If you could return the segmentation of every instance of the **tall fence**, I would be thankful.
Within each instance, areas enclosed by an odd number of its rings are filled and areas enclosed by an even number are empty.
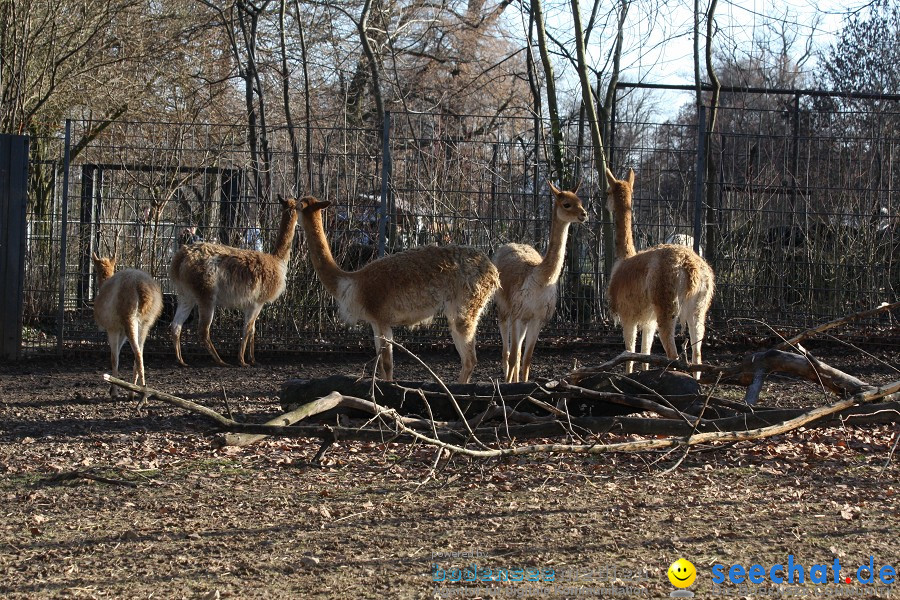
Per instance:
[[[24,227],[27,193],[28,151],[28,138],[24,136],[0,135],[0,281],[4,282],[0,293],[0,358],[18,358],[21,348],[23,305],[25,231]]]
[[[176,249],[194,237],[241,247],[270,250],[280,216],[276,197],[311,193],[333,203],[326,213],[326,229],[337,261],[352,270],[380,255],[428,243],[462,243],[490,251],[511,240],[546,249],[550,225],[547,154],[535,120],[392,113],[382,130],[309,126],[309,152],[295,159],[286,128],[268,130],[269,155],[262,164],[247,148],[245,130],[239,125],[116,122],[99,132],[89,122],[69,121],[56,137],[33,141],[25,269],[23,348],[28,352],[101,348],[106,339],[91,322],[95,287],[90,254],[117,254],[119,265],[145,269],[160,280],[167,298],[165,311],[148,342],[148,351],[169,351],[167,328],[176,303],[167,268]],[[900,280],[900,199],[898,195],[900,134],[897,98],[869,110],[798,102],[796,93],[785,103],[759,108],[725,105],[720,111],[718,132],[707,140],[696,118],[653,124],[617,114],[611,136],[611,169],[621,175],[631,166],[636,170],[635,235],[639,248],[668,241],[698,245],[717,273],[717,290],[709,330],[719,334],[757,328],[761,321],[788,330],[896,298]],[[583,122],[569,122],[565,152],[590,213],[588,224],[572,227],[555,317],[541,334],[545,342],[619,340],[603,299],[609,260],[604,242],[604,204]],[[329,350],[372,346],[369,329],[344,325],[310,265],[301,232],[295,238],[285,295],[264,310],[257,324],[257,348],[270,351]],[[398,332],[397,340],[415,347],[448,345],[447,327],[439,318],[432,326]],[[219,310],[212,328],[214,341],[229,355],[239,339],[241,315]],[[500,337],[492,311],[479,329],[479,343],[497,344]],[[186,351],[201,349],[188,323]],[[714,178],[707,181],[707,156],[714,160]]]

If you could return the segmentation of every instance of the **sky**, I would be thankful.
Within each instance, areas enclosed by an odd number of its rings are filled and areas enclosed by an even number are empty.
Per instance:
[[[783,22],[785,31],[797,38],[798,53],[810,36],[815,47],[825,49],[836,39],[836,35],[845,25],[848,12],[867,6],[870,0],[744,0],[719,0],[716,13],[717,30],[713,45],[725,49],[736,48],[738,56],[748,56],[753,50],[753,37],[765,34],[772,24]],[[647,18],[648,0],[635,0],[630,9],[623,55],[621,81],[666,84],[693,85],[693,0],[675,0],[656,19]],[[680,93],[663,93],[664,99],[659,102],[658,110],[666,117],[673,116],[681,105],[692,100],[691,92]],[[601,44],[591,44],[592,62],[597,65],[608,52],[611,40],[595,34],[591,41],[601,39]],[[567,1],[548,11],[548,24],[571,22]],[[589,10],[591,3],[587,0],[581,0],[582,13]],[[816,63],[810,60],[804,68],[812,70]],[[705,8],[710,0],[701,0],[701,7]],[[605,2],[604,7],[612,7],[612,2]],[[606,32],[613,31],[611,24]]]

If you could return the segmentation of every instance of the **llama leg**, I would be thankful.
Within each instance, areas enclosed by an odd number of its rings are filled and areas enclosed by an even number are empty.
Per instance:
[[[622,324],[623,328],[623,333],[625,348],[627,352],[635,352],[637,333],[637,323],[633,322],[626,322],[624,320]],[[627,375],[633,371],[633,361],[627,361],[625,364],[625,369]]]
[[[501,340],[501,346],[502,350],[501,359],[501,365],[502,367],[504,380],[508,379],[509,372],[510,346],[509,348],[510,334],[509,328],[510,326],[510,320],[501,318],[499,321]]]
[[[262,305],[249,308],[245,312],[245,319],[241,342],[238,357],[239,366],[248,366],[244,359],[248,344],[250,342],[250,364],[255,364],[255,360],[254,356],[252,343],[255,336],[255,323],[262,308]]]
[[[674,360],[678,358],[678,352],[675,340],[675,336],[676,318],[670,317],[666,317],[658,321],[659,335],[667,356],[669,359]]]
[[[462,318],[450,319],[450,324],[451,336],[460,357],[462,365],[458,379],[458,383],[468,383],[477,363],[475,343],[475,324],[469,324]]]
[[[221,366],[229,366],[221,358],[214,346],[211,340],[210,333],[210,329],[214,314],[214,306],[205,306],[201,305],[199,311],[199,317],[198,322],[201,339],[205,346],[212,356],[215,362]]]
[[[146,339],[150,329],[145,325],[142,328],[139,324],[138,329],[137,348],[132,347],[135,354],[135,370],[140,372],[140,385],[146,387],[145,372],[143,356],[143,349],[145,345]],[[138,405],[138,410],[141,410],[147,401],[147,394],[145,393]]]
[[[112,376],[118,378],[119,353],[125,339],[122,334],[109,331],[108,334],[108,340],[110,348],[110,357]],[[111,384],[109,392],[112,398],[116,398],[118,395],[118,387]]]
[[[187,366],[182,358],[181,347],[181,336],[182,326],[189,316],[195,305],[189,302],[183,302],[179,299],[178,305],[171,325],[171,333],[178,363],[182,366]]]
[[[392,330],[389,326],[384,332],[385,343],[382,352],[383,362],[387,381],[393,381],[393,344],[391,343],[393,340]]]
[[[141,349],[139,327],[138,323],[133,318],[129,324],[127,335],[127,339],[134,355],[133,372],[133,384],[137,385],[139,381],[144,385],[143,361]],[[134,392],[129,392],[129,397],[134,399]]]
[[[378,360],[378,367],[376,371],[379,377],[386,381],[391,381],[393,377],[392,346],[389,342],[393,340],[392,331],[390,327],[382,328],[372,323],[376,352],[376,356]]]
[[[520,381],[522,361],[522,348],[526,332],[525,324],[518,319],[514,319],[511,329],[510,338],[511,347],[510,362],[510,367],[507,378],[507,383],[514,383]]]
[[[374,341],[376,353],[376,366],[375,373],[378,378],[384,379],[385,376],[384,367],[382,356],[382,348],[384,344],[381,331],[375,324],[372,324]]]
[[[652,353],[652,347],[655,335],[656,335],[657,324],[654,320],[650,322],[645,323],[641,332],[641,353],[648,355]],[[649,367],[649,363],[643,363],[641,368],[646,371]]]
[[[525,341],[525,348],[522,363],[521,381],[529,381],[533,353],[540,330],[540,321],[532,321],[526,324]]]
[[[705,314],[700,315],[695,315],[687,321],[692,348],[692,356],[691,360],[692,364],[698,365],[702,363],[701,351],[701,347],[705,333]],[[700,373],[695,371],[694,377],[699,379]]]

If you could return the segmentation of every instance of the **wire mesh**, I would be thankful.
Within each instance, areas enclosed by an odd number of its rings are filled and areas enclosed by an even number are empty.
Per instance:
[[[528,243],[544,252],[550,229],[547,150],[533,120],[394,113],[389,132],[389,156],[381,156],[381,131],[333,127],[308,127],[313,153],[296,164],[285,128],[268,131],[270,154],[263,164],[249,150],[241,125],[118,122],[97,133],[90,122],[71,121],[69,134],[41,140],[31,165],[24,323],[25,351],[97,350],[106,343],[91,319],[95,287],[90,254],[116,254],[119,265],[145,269],[162,282],[166,310],[148,340],[148,352],[170,352],[168,329],[176,302],[168,272],[173,253],[194,234],[205,240],[264,251],[272,249],[280,214],[277,198],[311,193],[332,203],[324,223],[336,260],[344,269],[356,269],[379,255],[425,244],[467,244],[491,253],[506,242]],[[800,327],[895,299],[900,281],[900,207],[898,203],[900,116],[890,110],[826,109],[810,104],[764,109],[724,106],[716,133],[709,141],[717,175],[710,194],[697,198],[698,130],[696,123],[617,120],[614,173],[635,167],[635,240],[639,250],[659,243],[698,243],[717,274],[717,288],[709,330],[753,328],[758,321],[785,327]],[[541,334],[545,343],[619,339],[605,302],[604,204],[592,160],[582,124],[574,120],[567,131],[566,160],[582,176],[579,191],[591,216],[587,224],[572,227],[555,316]],[[341,323],[334,302],[316,279],[300,231],[294,238],[285,294],[263,310],[257,325],[257,348],[262,351],[337,350],[372,347],[370,329]],[[242,316],[236,311],[220,310],[212,326],[213,340],[225,356],[233,356],[239,340]],[[414,348],[450,345],[446,324],[439,318],[430,326],[397,332],[397,340]],[[500,343],[492,308],[478,329],[481,344]],[[202,351],[189,320],[183,340],[187,353]],[[703,224],[694,226],[698,201]]]

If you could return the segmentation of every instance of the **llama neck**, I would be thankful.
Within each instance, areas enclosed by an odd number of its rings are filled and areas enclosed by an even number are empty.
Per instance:
[[[114,267],[110,269],[107,265],[101,264],[95,264],[95,268],[96,284],[98,290],[102,286],[104,282],[111,278],[114,273]]]
[[[106,281],[111,277],[111,273],[101,272],[97,272],[96,277],[96,281],[97,289],[99,289],[104,283]]]
[[[542,284],[547,285],[553,285],[558,281],[563,265],[565,255],[566,245],[570,223],[562,221],[557,217],[555,208],[554,206],[553,216],[551,222],[551,232],[550,239],[547,250],[542,261],[536,268],[536,275]]]
[[[325,234],[320,210],[311,215],[303,214],[301,221],[307,240],[310,258],[314,268],[322,283],[332,296],[337,295],[339,281],[348,274],[337,265],[334,259]]]
[[[632,256],[636,254],[633,238],[632,223],[632,210],[629,204],[624,206],[617,206],[614,217],[615,233],[615,255],[617,260],[621,260]]]
[[[281,262],[286,262],[290,259],[291,248],[298,218],[295,210],[288,210],[283,212],[280,222],[278,234],[272,254]]]

